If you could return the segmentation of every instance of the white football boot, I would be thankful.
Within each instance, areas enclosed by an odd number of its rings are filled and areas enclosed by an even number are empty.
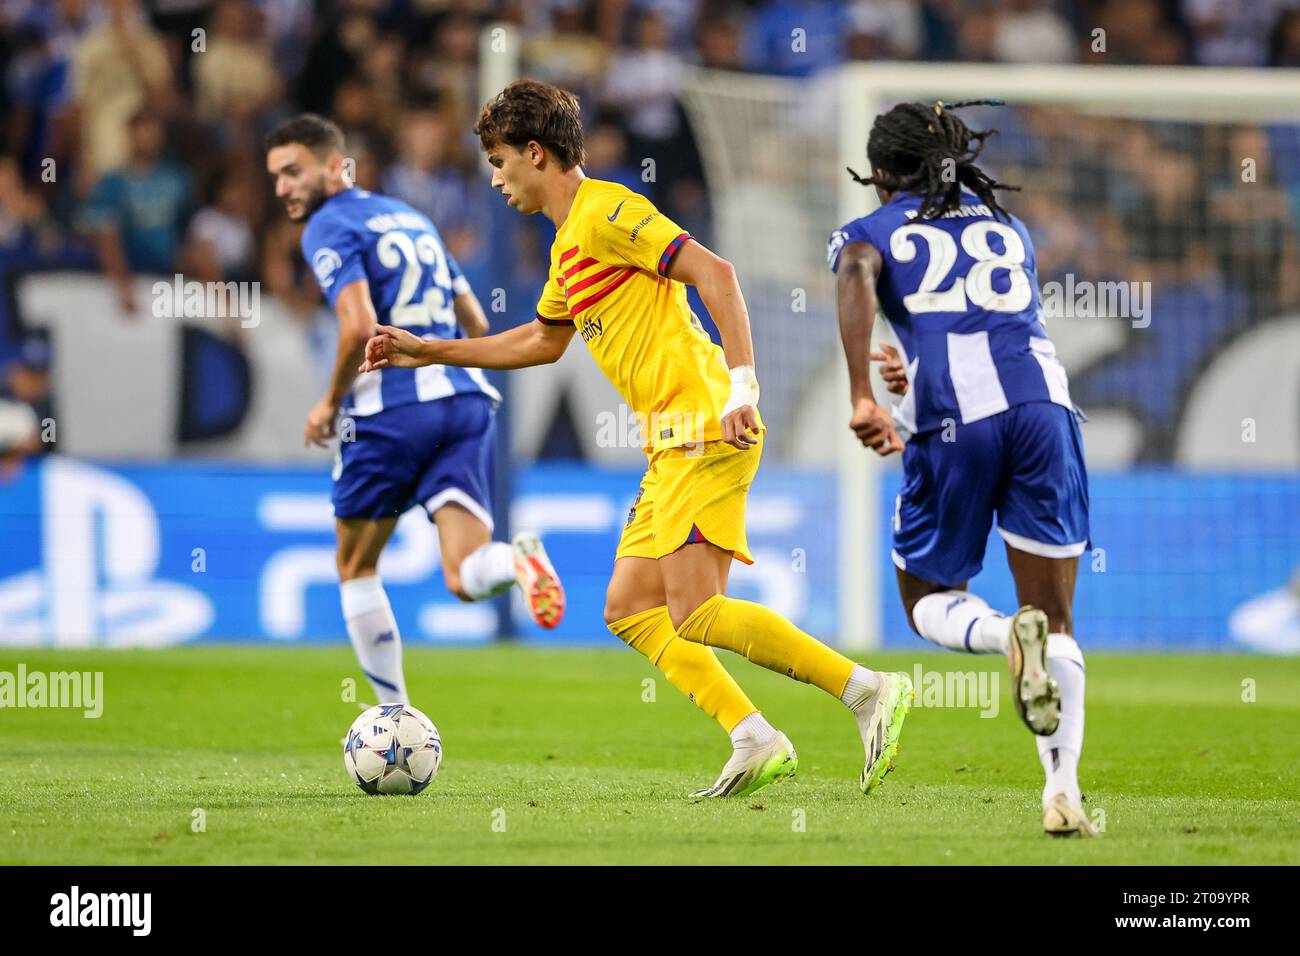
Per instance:
[[[706,789],[694,791],[690,796],[692,800],[747,796],[774,782],[793,776],[796,772],[798,760],[795,749],[784,733],[777,732],[770,742],[761,746],[734,751],[714,785]]]
[[[1038,736],[1049,736],[1057,730],[1061,714],[1060,691],[1050,672],[1047,659],[1048,617],[1043,611],[1029,604],[1017,610],[1011,621],[1008,645],[1008,668],[1013,680],[1013,699],[1017,713],[1029,729]]]
[[[1065,793],[1058,793],[1045,803],[1044,810],[1044,830],[1048,835],[1062,837],[1077,836],[1083,838],[1098,837],[1099,833],[1084,812],[1080,803],[1072,801]]]
[[[875,693],[850,706],[857,719],[866,757],[860,780],[860,788],[864,794],[871,794],[893,768],[902,727],[914,699],[914,690],[910,676],[904,673],[878,672],[880,683]]]

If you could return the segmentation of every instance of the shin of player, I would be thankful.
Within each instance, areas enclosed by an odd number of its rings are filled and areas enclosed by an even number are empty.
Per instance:
[[[900,592],[912,626],[921,637],[951,650],[1003,655],[1016,684],[1012,689],[1018,713],[1035,734],[1035,742],[1044,772],[1043,802],[1046,809],[1061,795],[1067,808],[1078,808],[1082,802],[1077,770],[1083,746],[1086,668],[1082,652],[1073,635],[1071,605],[1078,557],[1053,558],[1022,551],[1007,545],[1007,556],[1023,607],[1011,616],[1000,614],[963,586],[952,589],[898,570]],[[1052,815],[1069,815],[1069,809]]]
[[[349,638],[362,670],[371,686],[377,702],[409,702],[403,670],[400,632],[377,569],[378,557],[391,532],[394,521],[378,522],[338,519],[336,523],[341,606]]]

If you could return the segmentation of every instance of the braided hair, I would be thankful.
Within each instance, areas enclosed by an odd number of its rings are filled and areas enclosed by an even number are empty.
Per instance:
[[[997,200],[994,190],[1018,190],[1018,187],[996,182],[975,164],[986,139],[997,130],[972,131],[952,110],[972,105],[1005,105],[1001,100],[969,100],[946,104],[940,99],[930,106],[920,103],[901,103],[875,118],[866,150],[873,170],[871,177],[863,177],[850,168],[849,172],[860,185],[879,185],[886,190],[916,192],[923,198],[918,215],[923,219],[933,219],[959,207],[961,203],[961,186],[968,187],[996,216],[1009,220],[1009,216]]]

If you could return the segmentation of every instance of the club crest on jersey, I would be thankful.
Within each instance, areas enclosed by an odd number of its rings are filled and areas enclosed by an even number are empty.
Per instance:
[[[323,289],[330,287],[334,280],[334,274],[342,265],[341,257],[333,248],[325,247],[318,250],[312,258],[312,269]]]
[[[635,521],[637,507],[644,493],[644,488],[640,487],[630,509],[626,523],[626,525],[630,525]]]
[[[846,243],[848,237],[846,231],[837,229],[831,235],[828,243],[827,256],[827,263],[833,268],[841,250]]]

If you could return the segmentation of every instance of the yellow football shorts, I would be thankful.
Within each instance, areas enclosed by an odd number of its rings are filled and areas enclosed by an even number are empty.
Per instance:
[[[760,461],[764,435],[760,432],[758,444],[744,451],[716,439],[694,449],[670,448],[657,451],[651,458],[619,544],[615,559],[626,557],[662,558],[688,543],[706,541],[731,552],[747,565],[754,562],[748,547],[745,526],[746,498]]]

